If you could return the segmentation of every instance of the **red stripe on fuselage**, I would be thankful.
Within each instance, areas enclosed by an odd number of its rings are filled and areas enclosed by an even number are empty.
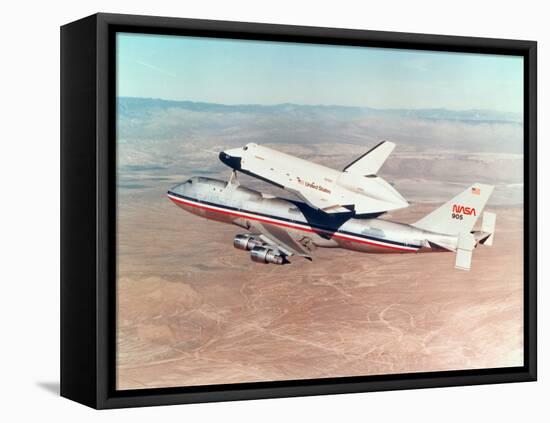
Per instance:
[[[227,215],[239,217],[262,222],[269,224],[300,230],[305,232],[316,233],[322,232],[332,234],[333,237],[339,238],[348,241],[384,248],[402,251],[415,252],[416,249],[403,248],[395,246],[391,246],[363,240],[358,240],[335,232],[333,233],[329,231],[321,230],[315,230],[311,228],[306,228],[288,223],[277,221],[268,220],[257,216],[249,216],[238,212],[227,210],[219,210],[211,206],[196,203],[179,198],[168,195],[169,199],[175,203],[181,203],[189,206]],[[247,212],[245,213],[249,214],[251,213]]]

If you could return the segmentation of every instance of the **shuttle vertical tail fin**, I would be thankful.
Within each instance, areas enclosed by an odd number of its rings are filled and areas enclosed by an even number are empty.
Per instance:
[[[357,175],[365,176],[370,175],[376,175],[379,170],[385,162],[395,147],[394,143],[387,141],[383,141],[374,147],[366,153],[351,163],[346,166],[343,170],[345,172]]]

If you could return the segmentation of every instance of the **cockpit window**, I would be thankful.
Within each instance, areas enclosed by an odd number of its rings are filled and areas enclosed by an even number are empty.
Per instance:
[[[244,151],[248,150],[248,146],[244,146],[243,149]]]

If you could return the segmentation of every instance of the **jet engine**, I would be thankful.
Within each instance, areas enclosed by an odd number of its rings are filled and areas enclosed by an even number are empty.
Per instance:
[[[240,234],[235,236],[233,243],[233,246],[238,249],[244,250],[246,251],[251,250],[255,247],[263,246],[263,244],[260,240],[251,235],[247,234]]]
[[[281,265],[288,263],[284,256],[280,255],[276,250],[269,248],[261,246],[257,246],[251,249],[251,260],[255,262],[267,264],[268,263],[276,264]]]

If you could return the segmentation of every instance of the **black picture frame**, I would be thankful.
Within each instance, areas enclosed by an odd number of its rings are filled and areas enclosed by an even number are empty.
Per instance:
[[[537,46],[535,41],[525,41],[280,25],[111,14],[99,13],[61,27],[61,395],[97,409],[142,406],[375,391],[528,381],[537,380],[537,323],[536,319],[537,263],[536,135],[537,127]],[[520,367],[321,379],[116,391],[115,386],[115,199],[115,57],[114,36],[119,31],[158,34],[166,34],[345,45],[386,47],[441,51],[508,54],[524,56],[524,265],[524,366]]]

